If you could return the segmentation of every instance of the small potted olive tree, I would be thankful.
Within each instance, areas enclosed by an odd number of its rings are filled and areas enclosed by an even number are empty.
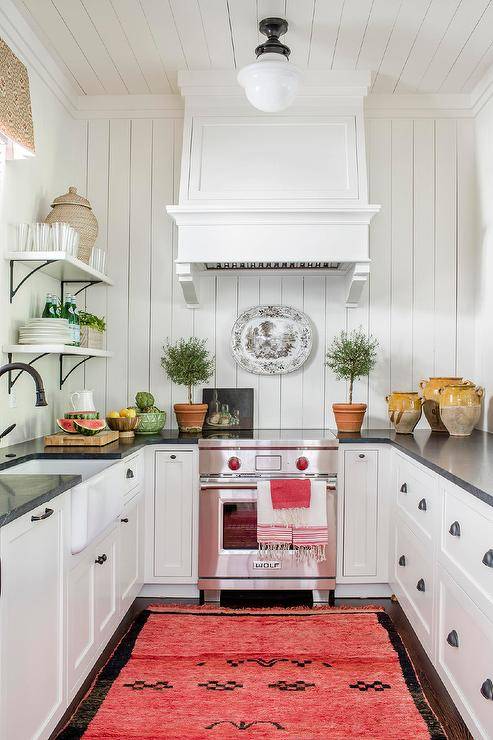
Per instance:
[[[360,432],[367,406],[363,403],[353,403],[353,389],[354,381],[360,377],[367,376],[376,364],[378,340],[371,336],[367,336],[361,327],[350,332],[343,330],[335,337],[326,354],[326,364],[335,374],[338,379],[343,379],[349,382],[349,403],[334,403],[332,407],[339,432]]]
[[[163,354],[161,364],[166,374],[171,381],[177,384],[186,386],[188,390],[188,403],[179,403],[173,405],[180,431],[187,432],[201,432],[207,409],[207,404],[193,403],[193,390],[196,385],[208,382],[214,371],[214,357],[206,348],[206,340],[191,337],[187,339],[180,339],[174,343],[168,342],[163,348]]]

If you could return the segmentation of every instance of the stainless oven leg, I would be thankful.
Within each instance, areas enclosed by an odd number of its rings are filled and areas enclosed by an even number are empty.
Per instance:
[[[327,603],[331,606],[335,606],[335,592],[333,589],[329,590],[317,590],[313,589],[313,603]]]
[[[209,589],[205,590],[200,590],[200,602],[201,604],[210,602],[214,602],[219,603],[220,601],[221,590],[216,590]]]

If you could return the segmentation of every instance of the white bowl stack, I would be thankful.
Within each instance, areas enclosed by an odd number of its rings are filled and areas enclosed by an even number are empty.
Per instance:
[[[35,318],[30,320],[19,328],[19,344],[70,344],[72,341],[72,335],[68,320],[59,318]]]

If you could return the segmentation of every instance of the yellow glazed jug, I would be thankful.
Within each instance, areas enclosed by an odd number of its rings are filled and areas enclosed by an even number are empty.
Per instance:
[[[412,433],[422,414],[422,400],[417,392],[401,392],[395,391],[386,397],[389,417],[397,433],[407,434]]]
[[[424,414],[433,432],[438,432],[447,433],[447,429],[444,424],[440,416],[439,404],[440,400],[440,390],[447,386],[460,384],[464,382],[469,383],[471,381],[463,381],[462,377],[447,377],[442,376],[438,377],[431,377],[427,380],[420,380],[419,385],[422,391],[422,396],[424,400],[423,405]]]
[[[471,434],[480,417],[482,398],[484,394],[483,388],[475,386],[467,381],[466,383],[452,385],[442,388],[440,392],[440,415],[443,422],[451,436],[467,436]]]

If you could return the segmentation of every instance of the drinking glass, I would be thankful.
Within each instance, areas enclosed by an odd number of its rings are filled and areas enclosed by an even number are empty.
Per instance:
[[[51,229],[50,224],[42,223],[32,223],[30,229],[32,237],[33,251],[49,251],[51,239]]]
[[[31,245],[30,236],[30,225],[27,223],[20,223],[16,225],[16,251],[28,251]]]
[[[56,251],[68,251],[68,245],[69,225],[63,222],[54,222],[51,226],[52,248]]]

